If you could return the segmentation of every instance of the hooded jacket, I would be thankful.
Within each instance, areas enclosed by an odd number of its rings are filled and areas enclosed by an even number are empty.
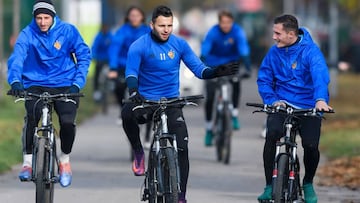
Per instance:
[[[53,87],[65,87],[73,85],[83,88],[85,84],[89,66],[91,59],[90,49],[84,42],[78,30],[72,25],[64,22],[55,15],[53,24],[48,32],[41,32],[34,18],[31,23],[21,31],[16,42],[13,52],[8,60],[8,83],[20,82],[24,85],[24,89],[32,86]]]
[[[328,69],[323,55],[318,47],[313,41],[308,31],[303,28],[299,28],[299,34],[300,40],[292,46],[280,48],[275,45],[271,47],[269,51],[263,60],[259,70],[257,82],[259,92],[265,104],[273,104],[278,101],[282,101],[299,108],[314,108],[317,100],[322,100],[328,103],[329,100],[328,85],[330,81]]]

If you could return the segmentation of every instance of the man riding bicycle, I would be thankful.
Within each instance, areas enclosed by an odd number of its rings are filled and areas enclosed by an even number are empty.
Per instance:
[[[258,77],[257,81],[259,93],[263,100],[264,104],[268,104],[278,106],[284,106],[289,105],[296,108],[315,108],[321,110],[328,111],[332,109],[328,104],[329,98],[328,89],[328,85],[330,81],[328,69],[323,55],[318,47],[313,41],[308,31],[303,28],[299,29],[297,19],[291,15],[282,15],[274,19],[273,32],[273,37],[277,45],[272,46],[263,60],[258,73]],[[320,136],[321,118],[315,117],[305,117],[300,120],[300,134],[304,151],[304,157],[305,175],[303,179],[303,186],[305,201],[307,203],[317,203],[317,197],[313,187],[313,181],[319,161],[320,152],[318,148]],[[264,165],[266,181],[266,186],[263,194],[258,197],[258,201],[272,200],[272,173],[275,155],[276,141],[280,139],[284,134],[284,127],[283,125],[286,115],[270,114],[267,119],[267,131],[263,154]]]
[[[44,92],[49,92],[50,94],[67,93],[78,93],[85,84],[91,57],[89,48],[84,42],[78,31],[74,26],[64,22],[56,15],[55,9],[51,0],[36,0],[33,9],[33,14],[34,18],[30,24],[22,30],[16,42],[13,52],[8,61],[8,82],[11,86],[9,93],[15,96],[21,96],[25,90],[28,92],[40,94]],[[75,138],[75,119],[78,106],[78,99],[76,99],[77,105],[71,102],[55,101],[54,108],[58,115],[60,124],[61,154],[59,158],[60,164],[60,184],[64,187],[71,185],[72,175],[69,158]],[[19,178],[24,181],[30,180],[32,175],[32,159],[33,137],[41,115],[41,105],[37,105],[35,100],[29,100],[25,102],[26,113],[23,138],[23,163]]]
[[[241,90],[241,78],[246,78],[250,76],[251,71],[250,62],[250,49],[246,38],[246,34],[240,26],[234,23],[234,18],[231,12],[224,10],[218,13],[218,19],[219,23],[211,28],[206,35],[202,43],[201,53],[201,57],[205,64],[210,67],[214,67],[231,62],[243,60],[246,70],[242,77],[239,74],[232,77],[231,82],[233,89],[232,101],[233,107],[232,116],[233,128],[237,131],[240,127],[238,119],[238,107]],[[205,113],[206,125],[205,146],[211,146],[213,137],[212,132],[212,128],[213,124],[211,120],[212,118],[212,114],[215,97],[216,81],[214,80],[208,80],[206,83],[206,94]]]
[[[151,25],[152,31],[140,38],[131,45],[129,49],[125,75],[130,94],[130,99],[135,103],[126,103],[122,109],[123,128],[131,144],[135,155],[132,167],[133,171],[136,176],[144,175],[145,171],[145,158],[142,144],[139,135],[139,128],[138,124],[145,121],[142,115],[132,110],[137,103],[141,103],[144,99],[151,100],[158,100],[163,97],[168,99],[179,97],[179,75],[180,61],[183,60],[190,70],[199,78],[206,79],[226,75],[233,74],[238,71],[238,66],[226,65],[213,68],[206,67],[191,49],[187,42],[177,36],[172,34],[173,28],[173,15],[171,10],[165,6],[159,6],[153,10]],[[169,134],[176,134],[178,146],[178,160],[180,171],[180,186],[181,192],[179,198],[179,202],[186,203],[186,188],[189,172],[188,145],[188,134],[187,129],[181,108],[167,108]]]

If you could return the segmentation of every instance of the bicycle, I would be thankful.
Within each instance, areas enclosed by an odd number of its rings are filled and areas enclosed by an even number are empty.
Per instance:
[[[166,109],[171,107],[182,108],[187,105],[191,105],[198,106],[194,101],[204,98],[201,94],[195,96],[189,96],[170,99],[163,98],[158,101],[151,101],[147,100],[133,108],[133,111],[140,109],[151,109],[153,112],[152,117],[153,129],[153,135],[149,151],[148,160],[148,166],[145,175],[144,186],[141,201],[148,201],[151,203],[178,203],[178,196],[180,192],[180,173],[178,163],[178,151],[176,138],[176,134],[170,134],[168,129]]]
[[[15,100],[15,104],[20,101],[36,100],[35,105],[42,104],[41,126],[35,128],[33,150],[32,171],[32,175],[31,179],[26,181],[31,181],[35,183],[36,189],[36,203],[52,203],[54,198],[54,184],[59,182],[59,163],[56,152],[56,142],[55,129],[53,125],[52,118],[53,102],[58,101],[77,103],[72,97],[80,97],[84,95],[80,93],[58,94],[51,95],[47,92],[45,92],[38,94],[27,92],[23,92],[25,93]]]
[[[230,160],[231,150],[231,139],[233,130],[232,123],[232,114],[233,106],[231,97],[232,93],[232,86],[229,81],[232,77],[221,77],[217,79],[216,83],[215,96],[216,100],[214,103],[214,114],[213,118],[214,122],[214,126],[212,130],[215,140],[217,160],[221,161],[225,164],[229,164]]]
[[[303,117],[313,116],[314,117],[321,117],[321,113],[334,113],[334,111],[320,111],[315,108],[305,109],[297,109],[290,106],[285,107],[254,103],[245,103],[249,106],[260,108],[259,110],[256,110],[252,113],[261,112],[271,114],[283,114],[287,116],[284,122],[285,130],[285,134],[282,139],[277,141],[276,146],[276,150],[273,169],[272,188],[273,193],[272,194],[273,200],[269,201],[267,200],[259,202],[261,203],[266,203],[270,202],[279,203],[304,203],[302,187],[300,180],[300,163],[297,154],[297,145],[296,138],[299,133],[299,125],[298,121]]]

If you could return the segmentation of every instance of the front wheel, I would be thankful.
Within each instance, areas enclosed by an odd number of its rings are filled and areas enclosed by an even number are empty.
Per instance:
[[[164,185],[164,198],[166,203],[178,203],[178,195],[179,193],[177,179],[177,170],[175,160],[175,152],[173,148],[166,148],[164,151],[164,155],[165,155],[162,160],[161,166],[162,166]]]
[[[289,159],[288,155],[284,154],[281,154],[278,160],[277,167],[277,177],[272,181],[275,181],[273,188],[273,193],[274,203],[284,203],[286,202],[286,198],[285,196],[288,184],[289,170]]]
[[[49,166],[50,158],[51,154],[50,153],[46,148],[48,144],[48,140],[44,137],[40,137],[37,141],[36,162],[35,173],[36,177],[35,181],[36,189],[36,203],[52,203],[53,201],[54,188],[54,184],[52,180],[48,178]]]

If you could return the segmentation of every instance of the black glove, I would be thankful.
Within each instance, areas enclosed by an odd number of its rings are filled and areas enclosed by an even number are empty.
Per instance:
[[[67,93],[79,93],[80,91],[79,87],[75,85],[73,85],[68,89]]]
[[[13,82],[15,83],[11,84],[11,89],[6,93],[9,95],[16,96],[14,97],[19,97],[24,95],[24,90],[23,85],[19,82]]]
[[[215,77],[219,77],[224,76],[237,74],[239,70],[239,63],[237,62],[231,62],[226,64],[225,64],[215,67],[214,74]]]
[[[142,103],[146,100],[145,99],[138,91],[138,89],[131,89],[130,91],[129,89],[130,97],[129,95],[129,100],[130,100],[135,103]]]

